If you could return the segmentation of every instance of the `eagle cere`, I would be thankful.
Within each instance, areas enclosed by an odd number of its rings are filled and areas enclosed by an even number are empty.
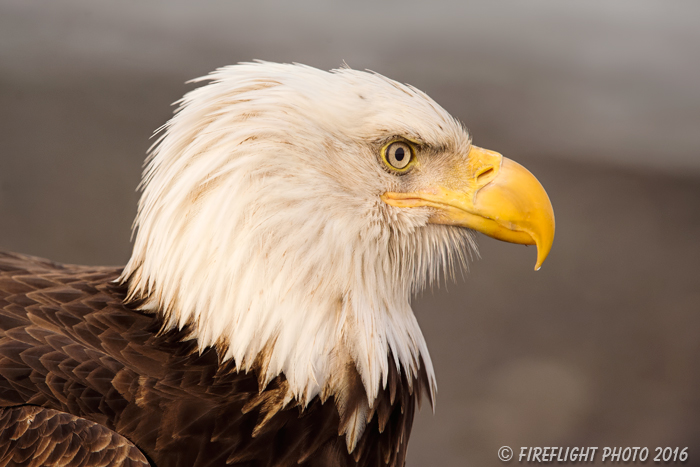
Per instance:
[[[527,170],[499,154],[474,146],[466,129],[423,92],[376,74],[343,68],[327,72],[301,65],[256,62],[225,67],[195,81],[208,83],[186,94],[152,148],[142,181],[132,258],[123,269],[64,265],[8,252],[0,257],[0,428],[18,435],[0,442],[6,459],[30,458],[88,466],[97,464],[177,466],[250,465],[403,466],[415,408],[424,393],[433,402],[435,378],[428,350],[410,306],[411,294],[466,261],[475,231],[509,242],[538,245],[537,269],[549,253],[554,235],[554,215],[545,190]],[[83,433],[81,441],[41,428],[50,424]]]

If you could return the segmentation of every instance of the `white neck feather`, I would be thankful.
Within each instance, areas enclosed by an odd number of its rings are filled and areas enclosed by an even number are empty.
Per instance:
[[[259,357],[263,358],[264,383],[283,373],[295,398],[308,403],[315,395],[335,393],[333,374],[351,361],[360,373],[370,407],[386,380],[390,364],[417,378],[422,358],[433,394],[436,381],[427,348],[409,303],[410,295],[437,275],[439,267],[451,268],[453,254],[460,256],[472,246],[469,232],[427,224],[428,212],[417,208],[406,214],[381,202],[379,196],[392,184],[392,176],[376,168],[376,158],[355,141],[376,138],[379,125],[369,116],[355,119],[331,109],[347,106],[340,89],[367,80],[360,92],[413,93],[414,106],[436,105],[417,91],[375,75],[347,70],[328,73],[296,65],[250,64],[224,68],[208,78],[215,81],[188,94],[152,152],[145,174],[137,219],[134,252],[121,278],[128,282],[131,298],[145,298],[144,308],[161,313],[168,327],[191,326],[201,349],[217,345],[226,359],[234,358],[240,372],[250,369]],[[335,107],[320,105],[332,94]],[[319,95],[330,86],[329,96]]]

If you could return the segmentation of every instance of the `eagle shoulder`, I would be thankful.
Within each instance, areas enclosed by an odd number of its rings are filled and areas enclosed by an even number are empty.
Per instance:
[[[147,467],[151,465],[140,450],[126,438],[100,424],[61,411],[34,406],[24,406],[0,408],[0,465],[20,465],[26,467],[37,467],[56,466],[89,467],[97,465],[107,465],[117,467]]]
[[[234,360],[222,361],[215,347],[200,352],[188,329],[164,331],[161,319],[124,304],[126,289],[114,282],[121,272],[119,268],[60,265],[39,258],[0,252],[0,408],[32,405],[92,423],[132,442],[157,466],[274,465],[403,466],[416,404],[428,384],[428,377],[410,379],[392,365],[387,382],[370,408],[356,369],[348,365],[344,392],[315,398],[307,405],[289,397],[288,385],[282,373],[262,388],[255,370],[238,372]],[[345,432],[356,429],[355,444],[348,449]]]

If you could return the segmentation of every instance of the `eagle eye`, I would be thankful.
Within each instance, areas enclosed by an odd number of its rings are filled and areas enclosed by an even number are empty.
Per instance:
[[[386,145],[382,150],[382,156],[383,160],[388,167],[394,171],[405,173],[411,168],[415,159],[414,150],[410,144],[404,141],[394,141]]]

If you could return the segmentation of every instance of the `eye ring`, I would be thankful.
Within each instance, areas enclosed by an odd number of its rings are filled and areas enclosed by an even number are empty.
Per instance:
[[[413,145],[403,140],[395,140],[390,142],[383,147],[381,152],[382,160],[390,170],[399,173],[406,173],[412,168],[415,162],[415,151]]]

